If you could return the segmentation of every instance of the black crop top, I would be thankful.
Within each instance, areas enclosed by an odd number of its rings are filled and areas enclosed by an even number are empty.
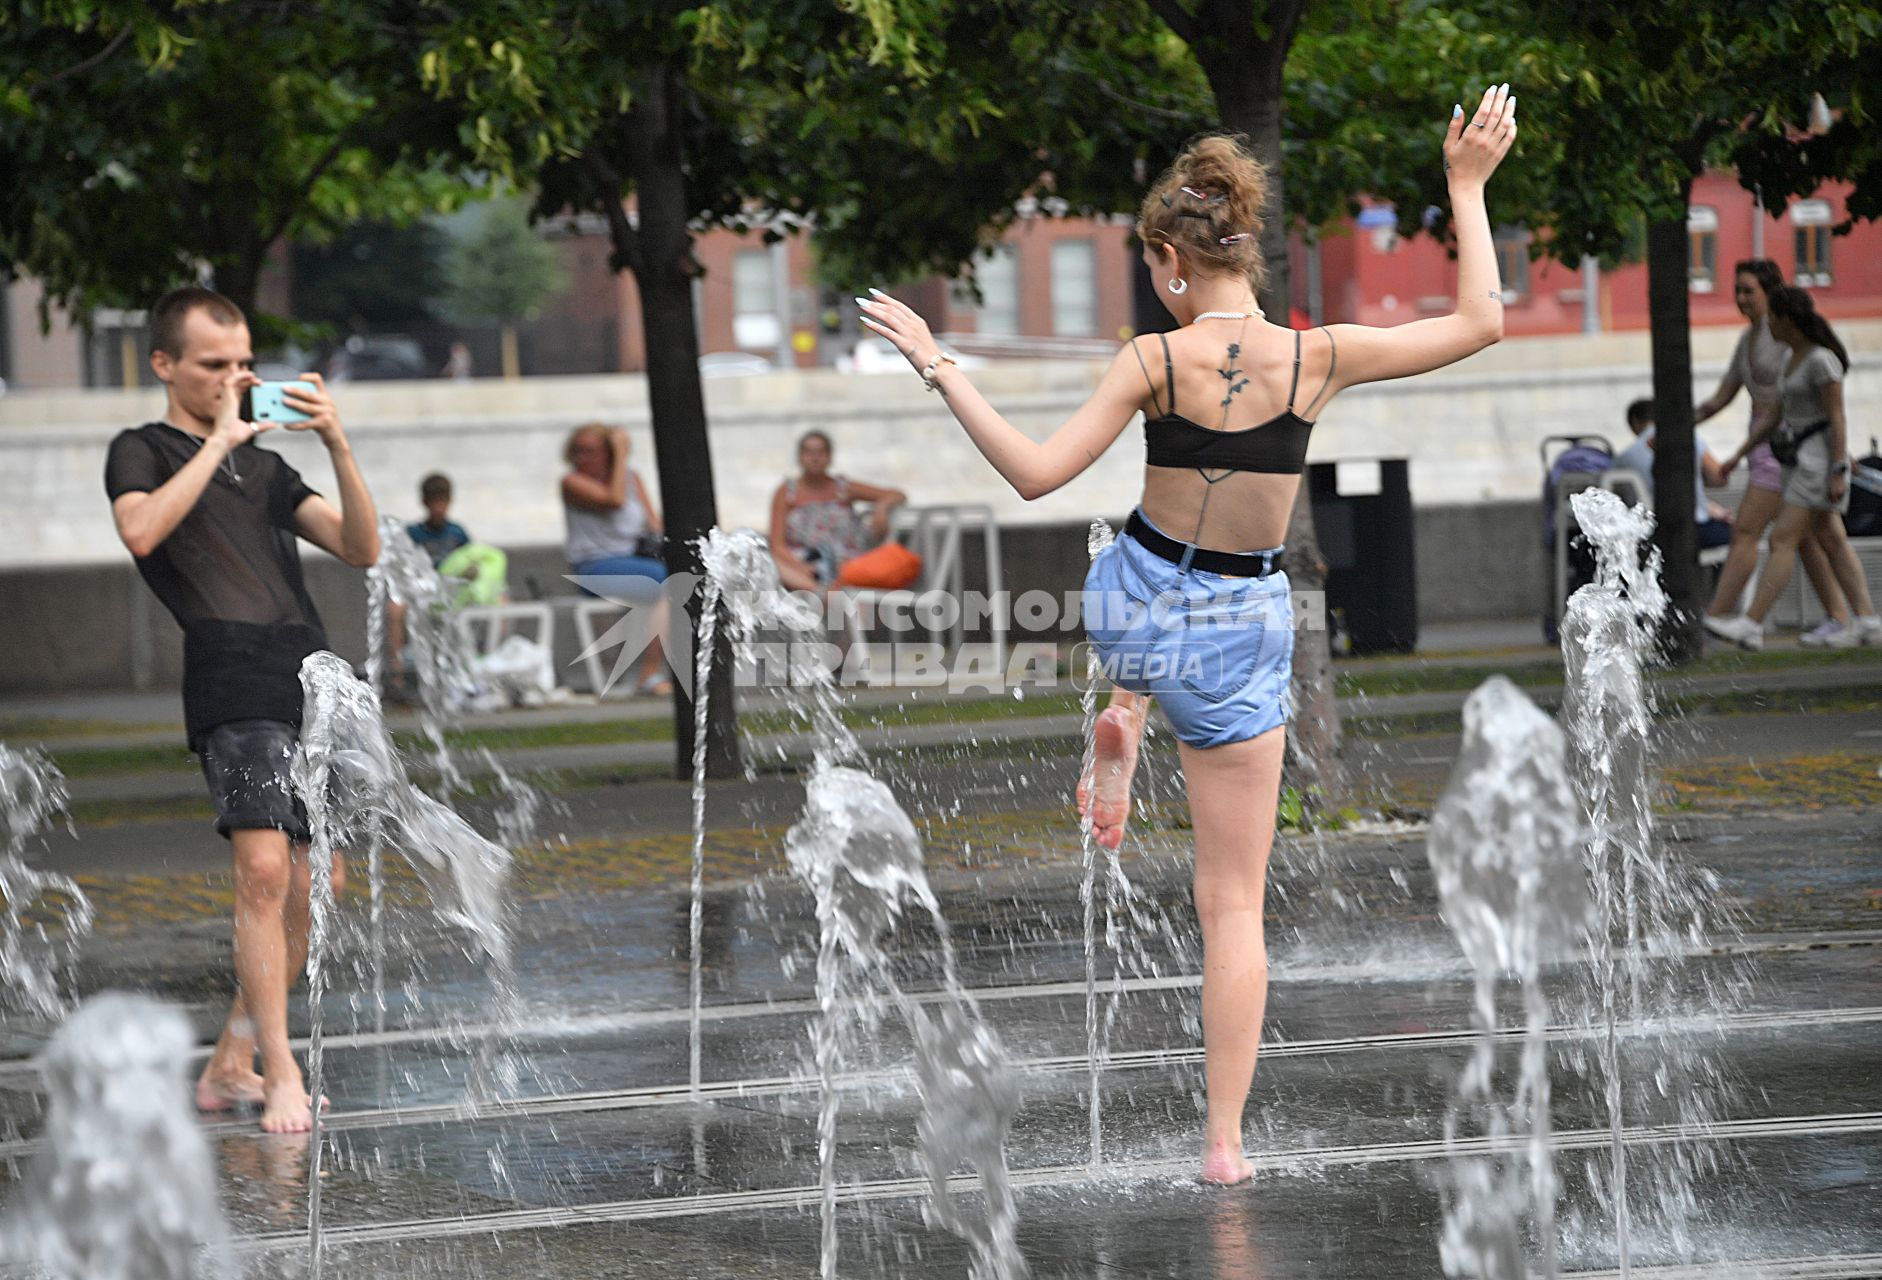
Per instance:
[[[1158,416],[1145,420],[1146,462],[1153,466],[1302,475],[1312,424],[1293,411],[1300,369],[1301,333],[1296,330],[1293,373],[1286,410],[1265,422],[1245,429],[1231,431],[1204,427],[1175,412],[1174,374],[1166,335],[1159,334],[1165,358],[1169,408],[1162,411],[1153,382],[1151,386],[1152,407],[1160,410]],[[1331,381],[1337,358],[1329,331],[1330,359],[1328,375],[1321,389],[1322,394]]]

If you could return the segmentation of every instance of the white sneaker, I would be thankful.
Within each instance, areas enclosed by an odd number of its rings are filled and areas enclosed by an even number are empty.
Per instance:
[[[1857,644],[1866,645],[1882,645],[1882,616],[1872,614],[1854,619],[1851,647]]]
[[[1702,621],[1707,631],[1718,638],[1732,642],[1749,651],[1760,651],[1764,646],[1764,633],[1762,625],[1743,615],[1721,618],[1707,614]]]
[[[1832,647],[1832,638],[1848,631],[1850,638],[1847,643],[1854,644],[1854,632],[1832,618],[1826,618],[1814,628],[1799,635],[1799,645],[1808,648],[1819,648]],[[1839,643],[1833,647],[1845,647]]]
[[[1859,633],[1853,626],[1845,626],[1832,619],[1827,619],[1817,627],[1799,637],[1799,644],[1808,648],[1839,650],[1854,649],[1859,643]]]

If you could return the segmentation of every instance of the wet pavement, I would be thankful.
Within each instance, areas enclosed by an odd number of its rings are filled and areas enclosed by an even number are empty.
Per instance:
[[[466,1105],[492,1010],[488,983],[453,934],[412,905],[395,916],[383,1020],[360,998],[369,982],[356,902],[326,1012],[331,1119],[321,1174],[329,1276],[815,1276],[818,1267],[816,1096],[809,1070],[813,920],[804,894],[774,876],[717,885],[706,910],[702,1090],[688,1089],[684,899],[670,886],[553,896],[519,905],[516,932],[524,992],[506,1053],[518,1072],[510,1094]],[[1194,934],[1178,831],[1151,824],[1125,868],[1136,890],[1115,951],[1102,948],[1096,978],[1109,1028],[1100,1062],[1101,1149],[1095,1166],[1089,1137],[1084,968],[1076,845],[1029,863],[971,866],[938,849],[936,879],[964,978],[1013,1059],[1022,1098],[1007,1155],[1020,1191],[1020,1242],[1035,1276],[1436,1276],[1445,1103],[1468,1050],[1469,974],[1439,920],[1418,828],[1283,838],[1269,907],[1273,981],[1264,1059],[1248,1109],[1249,1149],[1261,1172],[1251,1188],[1207,1190],[1193,1181],[1201,1086]],[[1714,869],[1716,927],[1694,943],[1678,978],[1726,1080],[1710,1126],[1682,1132],[1637,1127],[1626,1136],[1640,1159],[1669,1144],[1700,1153],[1699,1215],[1673,1235],[1637,1229],[1632,1274],[1701,1274],[1652,1268],[1734,1262],[1704,1275],[1862,1275],[1882,1250],[1882,924],[1879,808],[1676,817],[1665,834],[1681,861]],[[844,1077],[838,1153],[842,1276],[966,1276],[967,1246],[925,1222],[916,1130],[919,1113],[905,1032],[891,1016]],[[307,1142],[232,1120],[211,1124],[231,1221],[254,1276],[306,1274]],[[1548,979],[1559,1023],[1550,1055],[1566,1272],[1611,1273],[1617,1258],[1587,1172],[1608,1158],[1603,1113],[1586,1075],[1591,1041],[1571,1025],[1573,972],[1559,968]],[[97,940],[85,981],[165,988],[209,1035],[226,992],[226,938],[215,921],[196,944],[132,933]],[[31,1025],[12,1021],[0,1067],[0,1115],[12,1120],[11,1167],[31,1151],[38,1106]],[[936,937],[912,926],[897,938],[896,970],[911,991],[934,990]]]
[[[810,1061],[816,926],[809,898],[782,873],[781,837],[802,799],[803,778],[787,772],[716,786],[709,809],[701,1086],[689,1087],[686,791],[665,782],[571,788],[519,865],[514,924],[520,991],[506,1012],[461,937],[432,917],[406,875],[391,882],[383,1011],[366,998],[374,980],[356,869],[323,1016],[331,1115],[321,1153],[326,1276],[795,1277],[819,1274],[817,1091]],[[1225,1191],[1194,1182],[1202,1094],[1197,938],[1187,890],[1187,835],[1167,741],[1148,754],[1125,872],[1133,886],[1087,976],[1078,845],[1061,803],[1077,760],[1061,734],[1016,741],[969,727],[920,756],[879,755],[880,767],[919,825],[963,980],[1011,1058],[1020,1101],[1006,1155],[1019,1193],[1019,1243],[1035,1277],[1437,1277],[1446,1102],[1470,1050],[1471,976],[1441,920],[1417,822],[1282,837],[1273,860],[1267,926],[1274,983],[1246,1131],[1256,1182]],[[1670,725],[1663,842],[1699,889],[1706,924],[1662,962],[1685,1039],[1705,1047],[1706,1124],[1636,1122],[1622,1136],[1642,1168],[1673,1151],[1700,1170],[1690,1215],[1648,1216],[1630,1232],[1632,1276],[1882,1276],[1882,798],[1874,711],[1844,710],[1704,718]],[[103,929],[84,950],[79,986],[153,990],[185,1008],[206,1046],[228,1001],[230,977],[224,851],[196,823],[152,821],[85,829],[47,852],[104,896]],[[908,1032],[892,1013],[846,1063],[837,1153],[841,1276],[966,1277],[969,1247],[928,1220]],[[1577,965],[1545,974],[1554,1017],[1549,1048],[1564,1273],[1617,1275],[1618,1253],[1596,1183],[1612,1154]],[[306,1275],[309,1143],[235,1118],[206,1123],[247,1275]],[[42,1100],[32,1058],[49,1027],[0,1018],[0,1201],[34,1150]],[[1369,776],[1428,799],[1450,768],[1454,736],[1382,738],[1356,753]],[[931,926],[906,921],[894,942],[895,977],[921,1000],[939,999],[939,941]],[[1621,1046],[1631,1080],[1691,1089],[1637,1032]],[[1104,1029],[1095,1071],[1086,1033],[1088,979]],[[1519,1025],[1515,992],[1503,991],[1501,1026]],[[1094,1075],[1101,1117],[1096,1151],[1088,1128]],[[305,999],[295,996],[291,1029],[307,1035]]]

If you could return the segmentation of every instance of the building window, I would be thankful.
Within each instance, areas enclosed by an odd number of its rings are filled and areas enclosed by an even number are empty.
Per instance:
[[[1718,214],[1715,208],[1708,206],[1690,206],[1688,213],[1687,225],[1689,240],[1688,281],[1690,291],[1698,293],[1710,293],[1716,288],[1717,270]]]
[[[976,331],[981,334],[1010,335],[1020,333],[1018,254],[1014,246],[1003,243],[982,251],[974,261],[974,277],[980,296],[976,312]]]
[[[733,312],[734,344],[740,348],[770,350],[777,346],[780,336],[772,257],[770,250],[757,249],[737,251],[733,263]]]
[[[1093,242],[1084,238],[1055,241],[1051,248],[1050,269],[1053,322],[1053,335],[1058,336],[1094,336],[1097,332],[1096,252]]]
[[[1493,240],[1498,268],[1502,298],[1506,304],[1521,301],[1530,291],[1528,246],[1529,236],[1525,229],[1513,225],[1497,229]]]
[[[1795,230],[1795,261],[1794,280],[1800,287],[1823,287],[1832,284],[1831,249],[1831,226],[1833,215],[1827,200],[1803,200],[1793,205],[1789,213]]]

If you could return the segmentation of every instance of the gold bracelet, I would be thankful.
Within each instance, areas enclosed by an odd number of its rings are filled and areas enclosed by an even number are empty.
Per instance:
[[[955,357],[942,351],[938,351],[934,358],[921,370],[920,376],[926,387],[930,392],[939,390],[938,381],[938,370],[940,365],[944,363],[955,364],[958,368],[958,362]]]

